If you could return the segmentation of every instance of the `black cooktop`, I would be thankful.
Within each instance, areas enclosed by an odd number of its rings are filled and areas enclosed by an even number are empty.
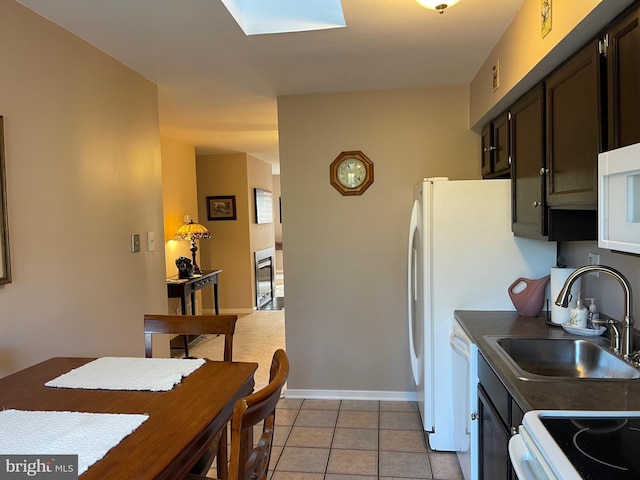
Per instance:
[[[541,421],[577,471],[586,480],[597,480],[613,478],[618,479],[640,479],[640,417],[542,417]]]

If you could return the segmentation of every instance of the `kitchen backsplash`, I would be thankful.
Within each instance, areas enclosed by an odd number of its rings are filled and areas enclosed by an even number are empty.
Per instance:
[[[616,253],[609,250],[599,249],[596,241],[586,241],[582,242],[563,242],[560,247],[561,252],[570,266],[577,267],[588,264],[588,252],[600,254],[600,264],[612,267],[620,271],[631,283],[634,297],[633,311],[637,320],[640,309],[640,256]],[[621,319],[623,314],[624,301],[623,292],[617,281],[609,275],[601,274],[597,277],[591,274],[582,277],[582,298],[595,297],[599,310],[612,318]],[[636,324],[637,330],[640,324]]]

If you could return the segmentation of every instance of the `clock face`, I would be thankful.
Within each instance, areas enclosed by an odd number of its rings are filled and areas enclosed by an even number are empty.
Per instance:
[[[354,157],[350,157],[343,160],[337,167],[337,178],[340,183],[347,188],[356,188],[364,183],[367,177],[367,172],[364,163],[359,159]]]
[[[343,195],[350,196],[361,195],[373,184],[374,176],[373,163],[362,151],[350,151],[342,152],[330,165],[330,184]]]

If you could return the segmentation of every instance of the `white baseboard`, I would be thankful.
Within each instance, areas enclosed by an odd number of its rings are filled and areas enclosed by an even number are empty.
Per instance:
[[[417,401],[417,392],[398,392],[376,391],[362,391],[340,390],[324,390],[302,389],[289,389],[288,387],[284,393],[284,398],[299,399],[328,399],[351,400],[367,400],[390,401]]]

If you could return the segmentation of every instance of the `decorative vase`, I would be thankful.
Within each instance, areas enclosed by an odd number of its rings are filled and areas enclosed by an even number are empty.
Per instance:
[[[514,281],[508,289],[508,295],[520,316],[535,317],[540,313],[544,304],[546,286],[550,279],[550,274],[544,277],[536,280],[521,278]]]

